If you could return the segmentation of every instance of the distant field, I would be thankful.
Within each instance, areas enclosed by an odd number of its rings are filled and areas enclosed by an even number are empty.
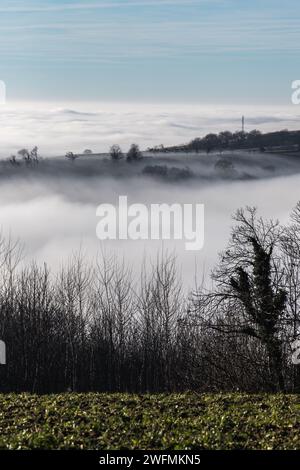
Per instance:
[[[115,449],[180,449],[300,449],[300,396],[230,394],[202,395],[186,394],[152,395],[99,394],[67,394],[43,396],[24,394],[0,395],[0,449],[7,449],[96,449],[100,450]]]

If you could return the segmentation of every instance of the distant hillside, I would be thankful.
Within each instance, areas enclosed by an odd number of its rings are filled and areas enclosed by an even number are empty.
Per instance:
[[[292,152],[300,152],[300,130],[294,131],[283,130],[269,133],[262,133],[257,130],[253,130],[247,133],[242,131],[234,132],[224,131],[217,134],[211,133],[202,138],[196,138],[186,144],[168,147],[160,146],[148,149],[149,152],[206,152],[231,150],[250,149],[264,152],[264,151],[281,153]]]

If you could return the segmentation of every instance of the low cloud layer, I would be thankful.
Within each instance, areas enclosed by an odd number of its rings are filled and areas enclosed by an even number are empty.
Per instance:
[[[20,148],[38,146],[42,155],[55,157],[56,161],[46,160],[34,170],[24,166],[14,167],[4,162],[1,167],[0,204],[0,224],[4,233],[19,239],[25,249],[26,261],[33,258],[41,262],[46,261],[55,269],[75,251],[81,248],[91,260],[100,249],[113,253],[134,265],[135,272],[139,271],[143,258],[155,258],[159,250],[176,251],[185,285],[189,287],[193,285],[196,266],[200,281],[204,272],[208,273],[217,259],[217,253],[226,246],[230,231],[231,215],[238,207],[255,204],[266,217],[278,217],[285,223],[291,210],[300,198],[299,187],[300,175],[298,159],[257,154],[235,153],[234,164],[240,175],[249,175],[242,181],[223,180],[213,175],[217,155],[201,156],[169,155],[146,160],[133,167],[121,161],[117,165],[118,171],[112,171],[111,163],[95,156],[81,158],[73,164],[62,157],[68,150],[79,153],[88,148],[95,152],[106,152],[112,144],[119,143],[125,151],[132,142],[137,142],[143,148],[163,143],[167,145],[186,142],[195,137],[227,129],[233,131],[241,128],[241,115],[246,116],[246,130],[257,128],[262,131],[299,128],[300,109],[296,106],[284,108],[160,105],[97,104],[56,105],[52,104],[30,104],[2,106],[0,115],[1,137],[1,159],[17,152]],[[117,203],[119,195],[128,195],[129,202],[152,203],[195,203],[205,204],[205,238],[204,249],[199,253],[187,252],[183,241],[171,242],[116,241],[100,243],[96,236],[96,208],[102,202]],[[194,176],[191,180],[169,183],[160,179],[142,176],[143,167],[152,164],[182,167],[189,166]]]
[[[10,174],[9,178],[2,173],[0,189],[0,224],[4,234],[12,233],[14,239],[18,238],[24,247],[25,263],[34,258],[41,263],[45,261],[55,270],[75,252],[81,249],[87,259],[94,260],[97,253],[103,250],[109,254],[114,254],[133,266],[134,272],[138,274],[144,258],[155,260],[157,253],[161,250],[176,252],[178,264],[181,270],[184,284],[187,288],[193,287],[196,270],[200,282],[204,274],[207,282],[209,272],[217,259],[218,252],[225,248],[230,233],[231,215],[237,208],[249,205],[258,207],[261,215],[278,218],[283,222],[287,221],[291,210],[299,199],[300,166],[297,159],[267,155],[235,154],[234,159],[235,168],[254,174],[252,178],[235,181],[216,178],[205,179],[199,175],[209,174],[210,161],[215,159],[216,155],[189,156],[188,161],[194,173],[198,171],[199,177],[170,183],[159,179],[138,175],[135,164],[117,163],[117,168],[127,167],[127,173],[114,175],[110,168],[114,165],[102,161],[102,167],[99,159],[90,157],[95,168],[109,167],[106,171],[79,173],[71,169],[84,160],[80,159],[73,164],[59,160],[38,165],[38,172],[33,174],[30,169],[23,166],[16,168],[2,164]],[[96,227],[99,220],[96,216],[96,207],[102,203],[118,204],[119,195],[128,196],[128,203],[142,203],[148,205],[155,203],[188,203],[205,205],[205,237],[204,248],[199,252],[189,252],[185,250],[184,240],[174,241],[147,241],[117,240],[101,242],[96,238]],[[179,165],[184,155],[168,155],[165,159],[171,158],[170,165]],[[56,169],[56,173],[51,173],[48,165]],[[270,170],[270,161],[274,166]],[[133,174],[129,175],[131,167]]]
[[[189,105],[154,104],[150,105],[118,103],[111,104],[105,103],[85,103],[57,105],[53,103],[39,104],[8,104],[0,108],[1,143],[0,158],[5,158],[15,153],[21,148],[31,148],[37,144],[43,156],[56,156],[63,155],[68,151],[81,152],[88,148],[95,152],[107,152],[112,144],[118,143],[126,150],[133,141],[140,144],[142,148],[162,144],[170,145],[184,143],[196,137],[205,135],[210,132],[217,132],[227,129],[233,131],[241,129],[241,116],[245,114],[246,122],[246,130],[257,128],[262,131],[280,130],[286,128],[291,129],[299,129],[300,115],[300,110],[297,106],[283,107],[238,107]]]

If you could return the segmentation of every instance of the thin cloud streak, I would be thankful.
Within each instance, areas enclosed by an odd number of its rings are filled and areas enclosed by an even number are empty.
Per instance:
[[[149,1],[137,1],[102,3],[84,3],[64,4],[58,5],[36,6],[22,6],[4,7],[0,7],[0,12],[7,13],[51,12],[69,11],[86,10],[112,9],[116,8],[160,6],[181,6],[195,5],[201,3],[223,3],[224,0],[155,0]]]
[[[257,16],[240,19],[232,24],[225,24],[218,19],[207,21],[205,18],[187,21],[158,19],[150,23],[144,20],[139,23],[120,15],[113,21],[108,21],[100,18],[90,19],[80,22],[76,16],[76,20],[51,22],[47,23],[11,24],[3,24],[1,28],[3,36],[0,45],[1,57],[10,58],[19,58],[21,48],[23,58],[40,59],[47,63],[54,60],[103,62],[103,60],[111,62],[129,58],[175,58],[219,55],[224,53],[237,54],[242,52],[253,53],[295,53],[300,51],[300,31],[294,18],[284,19],[280,22]],[[16,31],[24,31],[24,34],[12,34]],[[178,35],[179,29],[184,30],[184,34]]]

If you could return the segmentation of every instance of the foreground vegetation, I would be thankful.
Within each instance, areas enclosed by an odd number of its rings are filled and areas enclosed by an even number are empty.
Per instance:
[[[0,449],[96,449],[100,450],[125,449],[178,449],[300,449],[300,397],[295,395],[286,395],[206,394],[198,395],[189,393],[183,394],[133,395],[125,394],[78,394],[68,394],[39,396],[27,394],[0,395]]]
[[[237,211],[234,218],[235,224],[228,244],[212,274],[212,286],[208,290],[204,283],[187,296],[184,291],[174,257],[162,254],[155,263],[142,266],[140,280],[136,281],[129,267],[113,257],[99,257],[91,265],[80,253],[53,275],[46,265],[42,268],[34,264],[27,266],[20,264],[21,255],[17,247],[0,238],[0,338],[7,346],[7,364],[0,372],[0,392],[28,392],[40,394],[75,392],[120,392],[143,393],[182,392],[189,390],[204,392],[233,392],[237,390],[247,393],[300,392],[299,342],[300,332],[300,202],[292,213],[290,224],[283,226],[278,222],[261,218],[253,208]]]

